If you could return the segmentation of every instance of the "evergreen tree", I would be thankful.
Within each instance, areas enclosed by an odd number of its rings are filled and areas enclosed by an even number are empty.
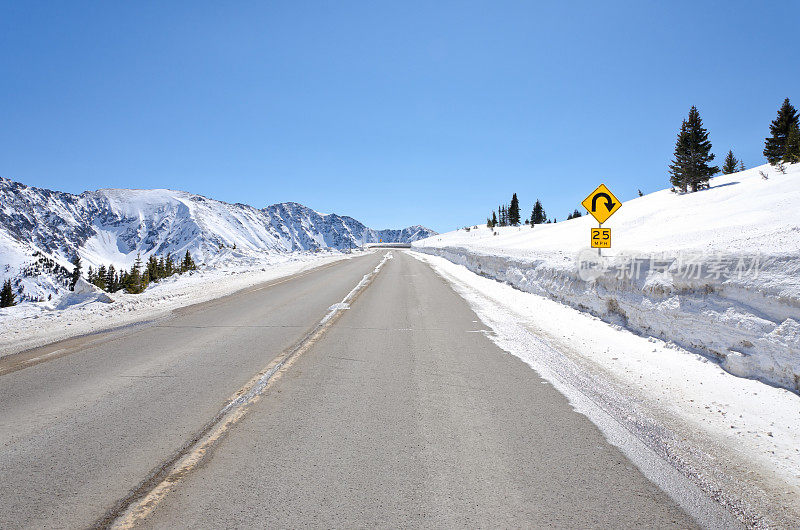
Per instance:
[[[638,191],[638,196],[641,197],[643,196],[643,193],[641,189],[636,190]]]
[[[498,223],[497,217],[494,211],[492,215],[491,226],[492,228],[496,227]]]
[[[75,287],[81,275],[82,267],[81,261],[80,257],[77,252],[76,252],[72,261],[73,267],[72,277],[71,279],[70,290],[74,290]]]
[[[512,197],[508,212],[509,220],[509,224],[512,226],[517,226],[520,224],[520,220],[519,201],[515,192]]]
[[[196,269],[196,266],[188,250],[187,249],[184,259],[182,263],[182,272],[190,271]]]
[[[787,136],[786,147],[786,152],[783,159],[786,163],[796,163],[800,162],[800,129],[798,126],[794,126],[789,132]]]
[[[7,279],[3,284],[2,290],[0,292],[0,307],[8,307],[16,305],[15,298],[15,294],[12,287],[11,280]]]
[[[106,289],[110,292],[116,292],[118,289],[118,281],[116,275],[116,271],[114,266],[110,265],[107,272],[106,279]]]
[[[737,171],[737,166],[739,162],[735,157],[732,152],[730,149],[726,157],[722,169],[723,174],[729,174],[733,173]]]
[[[743,161],[740,160],[739,162],[738,171],[743,171],[746,169],[744,164]]]
[[[765,138],[765,146],[763,153],[770,164],[775,165],[782,160],[787,162],[787,153],[790,157],[794,154],[787,151],[788,147],[787,142],[789,136],[792,131],[800,126],[797,110],[791,104],[787,97],[778,112],[776,119],[771,122],[770,127],[771,137]]]
[[[93,280],[94,285],[103,290],[107,290],[106,282],[107,278],[107,270],[105,265],[101,265],[98,270],[96,275],[94,281]]]
[[[148,281],[156,281],[159,279],[158,268],[158,260],[155,255],[151,255],[148,259],[146,270],[148,277]]]
[[[571,214],[567,216],[567,220],[569,220],[577,218],[582,217],[582,213],[577,209],[575,209]]]
[[[719,167],[707,165],[716,158],[710,151],[712,147],[707,130],[703,127],[702,120],[696,107],[692,105],[687,119],[682,122],[675,149],[674,158],[670,166],[671,182],[675,187],[684,192],[688,189],[695,191],[707,187],[709,178],[719,171]]]
[[[531,216],[531,225],[541,224],[545,223],[547,219],[546,216],[545,211],[539,199],[537,199],[534,205]]]
[[[126,279],[123,283],[126,290],[130,293],[136,294],[141,293],[144,289],[142,279],[142,261],[140,256],[137,252],[137,257]]]

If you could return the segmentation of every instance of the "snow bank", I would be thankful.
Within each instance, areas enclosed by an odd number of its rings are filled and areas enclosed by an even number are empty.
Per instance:
[[[142,294],[129,294],[121,291],[111,294],[103,292],[81,279],[74,290],[52,302],[26,303],[13,307],[0,309],[0,357],[68,338],[162,317],[175,309],[221,297],[264,282],[298,273],[324,264],[361,255],[362,252],[347,254],[336,252],[320,253],[299,253],[281,254],[265,253],[259,258],[248,256],[237,259],[231,256],[213,265],[205,265],[201,270],[173,276],[152,284]]]
[[[431,265],[470,305],[487,328],[486,333],[499,347],[523,360],[567,397],[575,410],[585,415],[650,478],[671,495],[675,484],[665,483],[652,471],[658,468],[626,436],[635,437],[752,528],[797,528],[800,514],[800,397],[788,390],[766,386],[757,381],[733,376],[708,358],[652,337],[643,337],[551,299],[526,292],[475,274],[441,257],[408,252],[416,258]],[[689,492],[681,489],[675,500],[687,500]]]
[[[711,189],[683,196],[666,190],[628,201],[605,226],[612,228],[613,249],[599,262],[594,251],[588,250],[589,228],[597,225],[590,216],[550,225],[514,228],[460,230],[412,243],[414,250],[440,256],[481,275],[508,283],[521,290],[543,295],[642,334],[656,337],[714,357],[730,373],[759,380],[799,392],[800,388],[800,207],[800,165],[793,165],[783,175],[769,165],[712,179]]]
[[[73,291],[60,298],[54,308],[56,310],[62,310],[79,305],[87,304],[92,302],[111,303],[114,301],[110,295],[84,279],[80,278],[76,284]]]

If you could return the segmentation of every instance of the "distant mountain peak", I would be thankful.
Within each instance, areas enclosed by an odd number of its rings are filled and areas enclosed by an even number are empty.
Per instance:
[[[215,261],[223,249],[235,249],[240,255],[314,250],[324,248],[343,250],[374,242],[410,242],[434,235],[434,231],[417,225],[399,230],[373,230],[351,217],[334,214],[323,214],[296,202],[283,202],[260,209],[244,204],[231,204],[183,191],[163,189],[131,189],[109,188],[75,194],[38,188],[0,177],[0,276],[13,275],[36,252],[43,253],[66,267],[76,252],[80,254],[86,268],[112,264],[118,267],[129,267],[139,254],[144,260],[150,255],[182,255],[188,250],[199,263]]]

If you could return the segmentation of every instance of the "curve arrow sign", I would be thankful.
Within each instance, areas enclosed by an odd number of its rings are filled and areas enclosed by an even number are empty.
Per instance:
[[[602,193],[595,194],[592,199],[592,207],[591,211],[596,211],[596,204],[598,199],[602,197],[606,199],[605,205],[608,211],[610,212],[616,204],[612,199],[610,195],[606,193]]]
[[[601,224],[607,220],[621,207],[621,203],[605,185],[601,184],[581,203],[584,208]]]

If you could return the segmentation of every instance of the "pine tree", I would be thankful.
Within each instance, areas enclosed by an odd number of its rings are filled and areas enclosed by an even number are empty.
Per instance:
[[[137,294],[142,292],[144,290],[143,286],[141,270],[142,270],[142,263],[140,255],[137,253],[136,259],[126,279],[123,283],[126,289],[130,293]]]
[[[118,281],[116,275],[116,271],[114,266],[110,265],[107,272],[106,279],[106,289],[110,292],[116,292],[118,289]]]
[[[582,213],[577,209],[575,209],[572,213],[567,216],[567,220],[569,220],[582,217]]]
[[[76,252],[72,261],[73,267],[72,277],[70,286],[70,290],[74,290],[77,283],[81,275],[82,266],[80,257],[77,252]]]
[[[151,255],[148,259],[146,270],[148,277],[148,281],[153,280],[151,281],[156,281],[159,279],[158,268],[158,260],[155,255]]]
[[[531,225],[541,224],[545,223],[547,219],[546,216],[545,211],[539,199],[537,199],[534,205],[531,216]]]
[[[643,193],[641,189],[636,190],[638,191],[638,196],[641,197],[643,196]]]
[[[181,267],[183,272],[194,270],[196,269],[196,266],[188,250],[187,250]]]
[[[737,166],[739,162],[735,157],[732,152],[730,149],[726,157],[722,169],[723,174],[729,174],[733,173],[737,171]]]
[[[743,171],[746,169],[744,164],[743,161],[740,160],[739,162],[738,171]]]
[[[493,212],[492,215],[491,227],[493,228],[497,226],[498,222],[495,212]]]
[[[707,165],[716,158],[710,151],[712,147],[707,130],[703,127],[702,120],[696,107],[692,105],[687,119],[682,122],[675,148],[674,159],[670,165],[671,182],[675,187],[684,192],[688,190],[695,191],[707,187],[709,178],[719,171],[719,167]]]
[[[99,268],[97,273],[93,282],[95,286],[103,290],[107,290],[107,286],[106,284],[108,272],[104,264],[99,267]]]
[[[509,220],[509,224],[512,226],[518,226],[520,223],[520,218],[519,201],[515,192],[512,197],[508,212]]]
[[[2,291],[1,289],[0,294],[0,307],[10,307],[16,305],[15,296],[10,278],[3,283]]]
[[[498,209],[498,224],[502,227],[507,226],[507,211],[505,205],[501,205]]]
[[[792,130],[800,126],[797,110],[790,104],[790,100],[786,98],[778,112],[776,119],[771,122],[770,127],[771,137],[765,138],[765,146],[763,153],[768,162],[773,165],[782,160],[786,161],[788,147],[787,142],[789,136]],[[789,152],[790,158],[793,154]]]
[[[792,163],[792,164],[800,162],[800,129],[798,126],[794,126],[789,132],[787,136],[786,147],[786,151],[783,160],[787,163]]]

